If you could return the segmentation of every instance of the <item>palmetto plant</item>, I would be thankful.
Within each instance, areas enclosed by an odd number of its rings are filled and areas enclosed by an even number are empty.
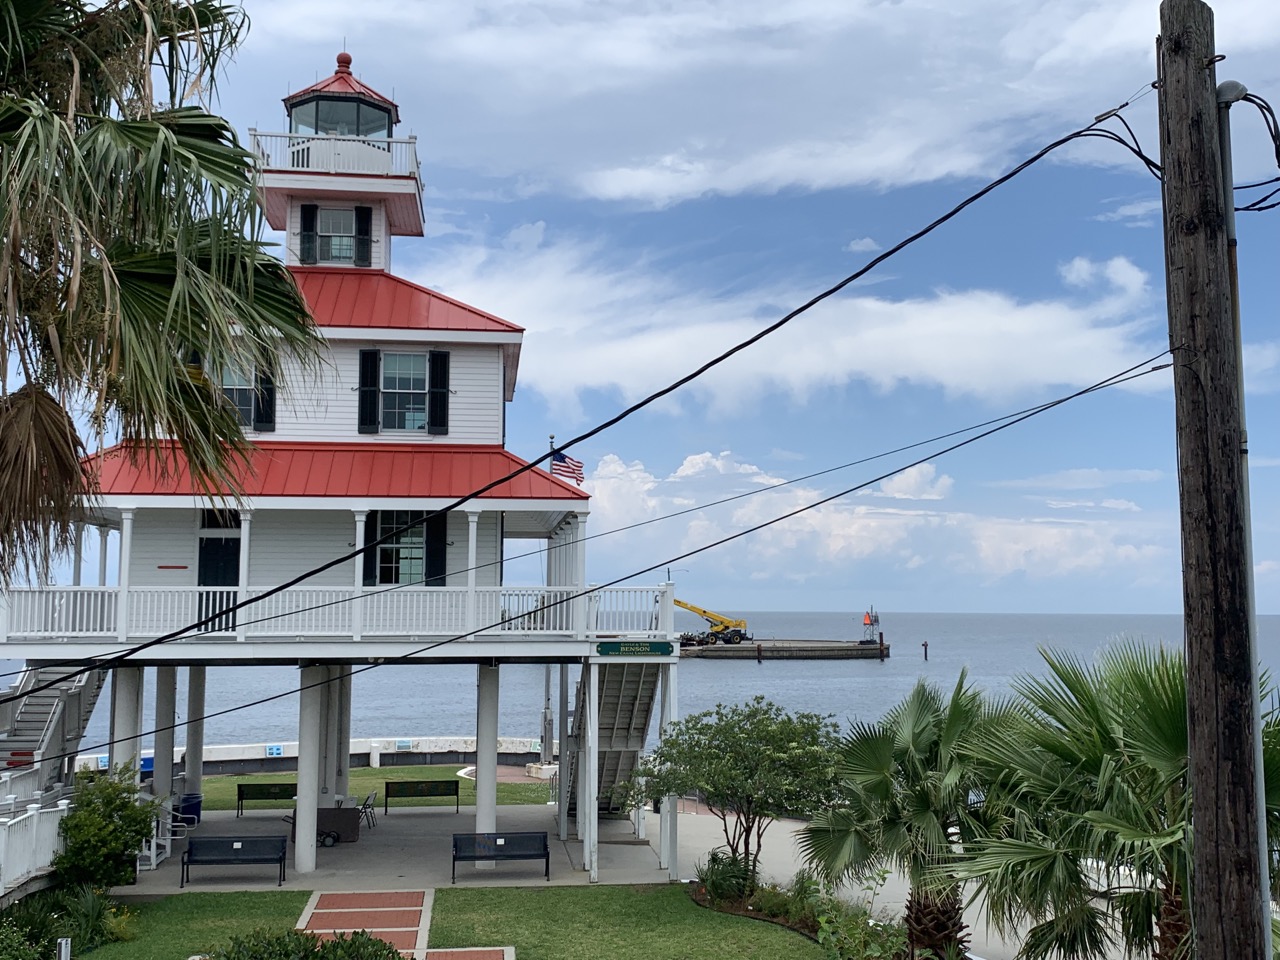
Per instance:
[[[69,543],[82,498],[93,491],[93,475],[83,455],[116,434],[129,441],[128,455],[149,458],[160,471],[182,458],[198,485],[234,485],[237,451],[244,445],[239,420],[205,370],[284,368],[282,354],[304,365],[317,357],[317,339],[302,298],[283,266],[264,252],[254,191],[255,164],[226,121],[187,101],[206,99],[220,63],[242,38],[247,23],[239,9],[204,0],[13,0],[0,6],[0,351],[6,360],[0,380],[0,579],[26,567],[42,568]]]
[[[1119,946],[1132,953],[1151,953],[1159,960],[1190,956],[1190,828],[1191,800],[1187,776],[1186,668],[1181,654],[1128,643],[1108,651],[1093,666],[1069,655],[1046,653],[1047,677],[1021,679],[1014,684],[1020,701],[1017,719],[978,746],[990,779],[985,808],[992,830],[986,838],[968,846],[968,860],[958,868],[960,875],[976,880],[990,919],[998,929],[1023,936],[1022,958],[1093,958]],[[1267,716],[1264,745],[1270,824],[1276,821],[1280,739],[1274,714]]]
[[[800,833],[800,846],[808,863],[830,880],[866,880],[885,868],[899,871],[911,883],[905,922],[910,943],[920,957],[942,957],[962,951],[967,941],[959,884],[946,874],[958,844],[975,834],[981,784],[972,757],[972,748],[1000,718],[988,709],[963,674],[948,698],[923,680],[877,723],[856,723],[839,748],[836,770],[844,796],[836,806],[816,816]]]

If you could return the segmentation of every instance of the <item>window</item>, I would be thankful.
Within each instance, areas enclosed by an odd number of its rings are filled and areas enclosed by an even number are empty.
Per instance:
[[[319,248],[318,259],[323,262],[353,263],[355,258],[355,242],[356,226],[354,209],[323,209],[318,210],[317,232]]]
[[[239,511],[234,509],[201,509],[200,514],[200,530],[216,530],[241,529],[241,519]]]
[[[381,424],[383,430],[421,430],[427,427],[427,356],[423,354],[406,354],[384,353],[382,357],[382,409]]]
[[[254,387],[252,378],[240,366],[227,366],[220,373],[220,385],[225,396],[235,408],[242,426],[252,426],[254,422]]]
[[[385,536],[412,523],[418,522],[416,526],[402,532],[389,542],[377,547],[377,584],[402,584],[423,583],[425,576],[425,527],[421,522],[425,514],[417,511],[379,511],[378,538]]]

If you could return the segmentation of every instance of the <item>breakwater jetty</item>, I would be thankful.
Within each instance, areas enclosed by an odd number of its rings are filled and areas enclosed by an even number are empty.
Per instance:
[[[820,660],[843,659],[876,660],[887,659],[890,654],[890,643],[863,643],[848,641],[820,640],[771,639],[746,642],[736,645],[719,644],[681,648],[680,654],[682,658],[734,660]]]

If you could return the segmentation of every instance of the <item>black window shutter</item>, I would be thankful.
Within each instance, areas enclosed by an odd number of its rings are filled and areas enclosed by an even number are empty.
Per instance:
[[[372,208],[365,206],[355,206],[355,240],[353,265],[359,267],[371,267],[371,252]]]
[[[365,586],[373,586],[377,584],[378,568],[377,555],[380,548],[365,549],[362,556],[363,570],[363,582]],[[369,511],[366,516],[364,531],[364,542],[362,546],[367,547],[378,539],[379,521],[378,511]]]
[[[253,430],[260,432],[273,432],[276,428],[276,393],[273,375],[271,369],[261,369],[257,372],[253,411]]]
[[[359,351],[358,425],[358,433],[370,434],[379,432],[380,366],[380,351],[376,349],[368,349]]]
[[[428,357],[429,362],[428,433],[436,435],[447,435],[449,431],[449,370],[450,356],[448,351],[430,351]]]
[[[318,204],[302,204],[300,208],[301,216],[301,225],[299,249],[299,259],[302,264],[317,264],[317,220]]]
[[[446,585],[447,516],[444,512],[429,517],[425,522],[424,539],[425,555],[424,570],[426,586],[441,587]]]

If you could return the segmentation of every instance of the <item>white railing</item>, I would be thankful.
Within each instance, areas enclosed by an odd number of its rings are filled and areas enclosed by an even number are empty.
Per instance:
[[[250,130],[254,152],[263,170],[294,170],[298,171],[420,177],[415,138],[350,137],[284,133],[262,133]]]
[[[229,610],[242,595],[235,587],[130,587],[128,593],[128,636],[133,639],[159,636],[213,615],[216,620],[185,638],[219,640],[285,638],[415,637],[464,634],[473,629],[482,634],[505,633],[566,636],[576,633],[575,610],[582,610],[587,632],[663,634],[662,587],[610,587],[593,592],[589,603],[571,601],[573,587],[477,587],[471,620],[472,597],[466,587],[345,588],[299,587],[263,598],[238,613]],[[10,613],[7,639],[87,640],[119,636],[115,619],[105,625],[91,619],[80,620],[81,630],[63,614],[66,609],[117,611],[117,588],[84,587],[15,588],[8,593]],[[244,595],[260,598],[267,588],[249,588]],[[93,596],[92,603],[83,602],[80,592]]]
[[[0,892],[8,892],[26,880],[49,869],[55,856],[61,849],[62,843],[59,831],[59,823],[67,812],[70,802],[62,799],[55,808],[42,809],[36,804],[28,805],[24,813],[8,818],[0,816]]]

